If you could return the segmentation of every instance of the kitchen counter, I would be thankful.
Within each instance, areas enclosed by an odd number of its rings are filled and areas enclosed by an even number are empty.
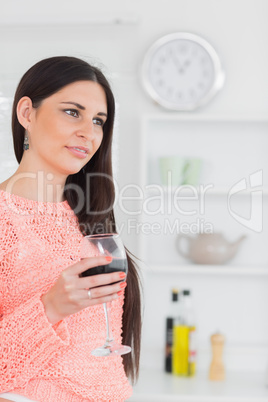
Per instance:
[[[226,376],[225,382],[212,382],[208,380],[207,373],[201,372],[192,378],[183,378],[174,376],[170,374],[155,370],[142,369],[140,373],[138,384],[134,386],[133,396],[128,400],[131,402],[167,402],[171,401],[182,402],[268,402],[268,388],[265,384],[265,376],[263,372],[244,372],[239,373],[235,372],[229,372]]]

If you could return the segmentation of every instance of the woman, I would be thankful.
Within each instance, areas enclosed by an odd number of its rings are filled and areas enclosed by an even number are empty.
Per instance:
[[[17,172],[0,185],[1,245],[0,272],[0,400],[51,402],[106,401],[122,401],[128,399],[132,393],[128,378],[134,380],[138,375],[141,325],[139,280],[136,268],[128,255],[129,270],[126,290],[122,282],[122,272],[81,278],[80,273],[91,267],[110,263],[102,256],[80,260],[79,249],[84,234],[112,232],[116,230],[113,211],[114,187],[112,180],[111,147],[114,116],[114,98],[107,80],[99,70],[82,60],[71,57],[52,57],[39,62],[29,69],[21,79],[16,92],[13,105],[12,126],[15,153],[19,164]],[[122,343],[132,346],[134,352],[123,356],[95,357],[89,352],[98,345],[105,327],[102,303],[113,301],[111,314],[113,335],[119,342],[122,334]]]

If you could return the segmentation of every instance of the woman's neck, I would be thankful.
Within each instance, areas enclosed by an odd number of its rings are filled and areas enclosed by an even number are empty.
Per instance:
[[[64,188],[66,177],[60,175],[56,176],[53,173],[35,169],[34,171],[29,171],[29,169],[24,169],[24,167],[20,165],[15,173],[9,178],[4,182],[0,184],[0,189],[12,194],[36,201],[43,202],[59,202],[63,201],[63,196]]]

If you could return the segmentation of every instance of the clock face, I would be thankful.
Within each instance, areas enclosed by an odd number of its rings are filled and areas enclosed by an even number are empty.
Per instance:
[[[147,91],[152,98],[161,105],[169,109],[178,110],[192,110],[205,103],[212,97],[223,84],[223,73],[220,65],[220,61],[214,49],[204,40],[196,35],[184,33],[179,33],[166,36],[155,43],[149,50],[144,60],[143,71],[144,84]]]

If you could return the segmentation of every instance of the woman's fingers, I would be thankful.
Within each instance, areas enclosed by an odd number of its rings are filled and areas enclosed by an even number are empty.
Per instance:
[[[100,274],[89,276],[84,277],[80,277],[80,274],[85,271],[95,267],[109,264],[111,261],[111,257],[101,256],[94,257],[88,258],[82,260],[71,266],[62,271],[62,277],[64,285],[65,291],[72,291],[74,288],[79,289],[87,289],[105,285],[118,282],[125,280],[126,275],[123,271],[119,271],[111,273]]]
[[[80,289],[90,289],[95,287],[107,285],[113,283],[122,281],[126,278],[126,274],[122,271],[118,271],[118,272],[103,274],[96,275],[77,279],[76,286]]]
[[[85,258],[75,264],[71,266],[70,266],[63,271],[66,275],[78,275],[82,273],[88,269],[93,268],[97,266],[107,265],[108,264],[112,261],[112,257],[106,256],[97,256],[95,257]]]
[[[109,296],[116,294],[121,291],[127,286],[127,282],[122,282],[115,284],[106,286],[102,286],[88,289],[86,288],[79,289],[79,290],[74,288],[69,292],[68,297],[68,301],[71,302],[79,302],[85,299],[97,299]]]
[[[103,286],[89,289],[90,293],[90,298],[93,299],[97,299],[115,294],[116,294],[121,291],[127,286],[126,282],[121,282],[118,284],[107,286]],[[87,289],[85,292],[85,296],[86,294],[89,299],[88,291]]]
[[[118,297],[122,295],[124,290],[127,285],[126,282],[121,282],[121,283],[113,285],[100,287],[98,288],[76,290],[76,291],[71,292],[67,300],[78,308],[78,310],[91,306],[108,302],[118,299]]]
[[[93,298],[89,299],[88,297],[88,300],[84,299],[87,304],[86,307],[88,307],[100,304],[107,303],[111,302],[118,299],[120,295],[121,294],[115,293],[114,294],[105,296],[103,297],[97,298]]]

